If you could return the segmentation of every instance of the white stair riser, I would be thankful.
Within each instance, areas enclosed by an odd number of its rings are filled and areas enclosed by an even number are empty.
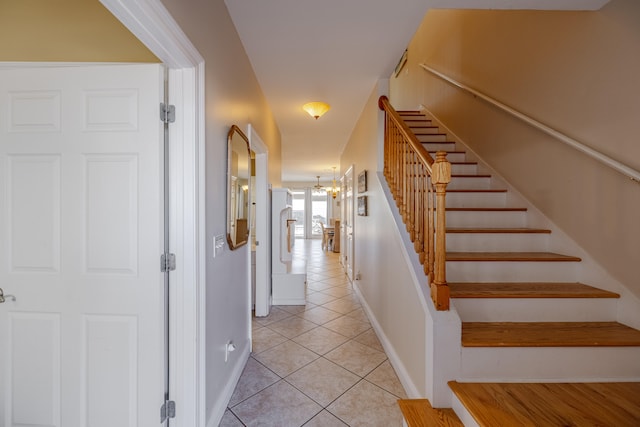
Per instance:
[[[438,126],[435,126],[431,124],[432,125],[426,125],[429,127],[415,127],[411,126],[413,132],[417,134],[434,134],[443,133]],[[418,137],[421,135],[417,135]]]
[[[486,177],[477,177],[473,176],[471,177],[452,177],[450,182],[447,187],[449,189],[490,189],[490,178]]]
[[[449,162],[465,162],[466,160],[466,153],[464,152],[456,152],[454,153],[447,153],[447,157],[446,157]],[[428,150],[430,155],[435,159],[436,155],[435,151]]]
[[[419,141],[423,143],[434,143],[443,142],[443,143],[448,141],[447,134],[442,134],[434,133],[432,134],[421,134],[416,136]],[[455,144],[449,144],[447,149],[452,150]],[[431,145],[428,144],[426,148],[427,148]]]
[[[526,211],[473,211],[446,211],[446,223],[447,227],[489,227],[493,228],[506,227],[524,227],[526,224]]]
[[[456,147],[455,144],[445,142],[447,139],[439,139],[432,137],[427,139],[423,138],[420,138],[420,141],[423,142],[423,146],[428,152],[447,151],[447,152],[452,151],[456,151]]]
[[[524,281],[539,282],[575,282],[576,273],[578,262],[511,262],[501,261],[497,262],[477,261],[447,261],[447,282],[520,282]]]
[[[451,167],[452,174],[469,174],[467,175],[477,174],[477,170],[478,170],[477,164],[452,164]]]
[[[553,347],[479,348],[462,347],[460,381],[508,381],[512,382],[525,381],[541,382],[584,381],[640,381],[640,347]]]
[[[447,233],[446,239],[447,243],[447,251],[474,251],[503,252],[514,251],[519,252],[546,251],[548,247],[549,234],[519,233]]]
[[[611,298],[460,298],[452,301],[463,322],[543,322],[616,321],[617,299]]]
[[[498,193],[484,192],[447,192],[446,199],[446,207],[453,207],[464,208],[471,207],[476,208],[483,207],[481,208],[495,207],[497,208],[506,207],[506,193],[502,192]]]

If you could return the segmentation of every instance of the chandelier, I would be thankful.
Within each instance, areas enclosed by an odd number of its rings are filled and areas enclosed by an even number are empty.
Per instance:
[[[332,198],[335,199],[339,190],[337,186],[336,185],[336,177],[335,173],[336,167],[333,167],[333,178],[331,192]]]

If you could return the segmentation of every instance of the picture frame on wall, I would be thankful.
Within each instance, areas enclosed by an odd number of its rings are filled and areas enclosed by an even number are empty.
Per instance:
[[[358,196],[357,201],[357,214],[360,216],[367,216],[367,196]]]
[[[362,193],[367,191],[367,172],[368,171],[364,170],[359,174],[358,175],[358,193]]]

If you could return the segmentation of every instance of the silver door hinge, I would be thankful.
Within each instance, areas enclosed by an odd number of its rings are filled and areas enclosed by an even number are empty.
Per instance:
[[[161,423],[162,423],[169,418],[175,418],[176,414],[175,401],[173,401],[169,400],[164,403],[163,404],[161,408]]]
[[[161,272],[167,272],[172,271],[176,269],[176,259],[175,254],[171,253],[166,253],[161,255]]]
[[[160,118],[163,123],[171,123],[175,122],[175,106],[173,105],[169,105],[162,103],[160,105]]]

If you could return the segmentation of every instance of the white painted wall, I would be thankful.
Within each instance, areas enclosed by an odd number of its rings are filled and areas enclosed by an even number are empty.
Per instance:
[[[235,29],[222,0],[203,1],[191,0],[164,0],[163,3],[205,60],[205,87],[206,191],[205,222],[207,247],[206,252],[206,413],[207,426],[218,425],[250,350],[250,289],[248,281],[249,256],[250,244],[231,252],[226,245],[223,253],[213,258],[212,248],[214,235],[226,235],[226,136],[231,125],[235,124],[245,131],[250,123],[260,135],[269,150],[269,179],[273,186],[280,186],[280,135]],[[225,345],[231,339],[238,349],[230,355],[229,361],[225,363]]]

